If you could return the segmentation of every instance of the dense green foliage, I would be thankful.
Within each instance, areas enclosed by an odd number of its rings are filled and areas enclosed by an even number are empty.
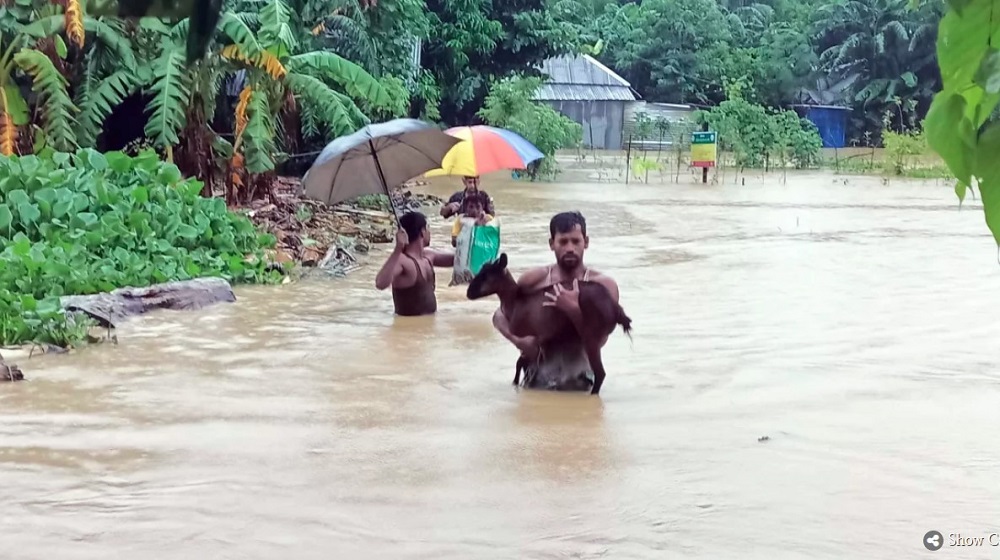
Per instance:
[[[527,173],[531,179],[550,178],[557,174],[558,168],[553,156],[557,150],[578,146],[582,138],[582,129],[581,125],[562,115],[550,107],[532,102],[532,97],[542,83],[539,78],[507,78],[494,84],[479,114],[488,124],[513,130],[535,145],[546,157],[530,165]]]
[[[34,340],[65,344],[82,334],[67,324],[56,299],[61,295],[90,294],[126,286],[145,286],[159,282],[217,275],[233,282],[272,282],[281,277],[277,272],[266,270],[263,249],[274,244],[273,236],[259,233],[246,217],[229,212],[221,199],[200,197],[201,183],[183,179],[176,165],[162,163],[152,151],[133,158],[119,152],[104,154],[86,148],[74,154],[59,153],[49,156],[0,157],[0,274],[0,344],[14,344]]]
[[[708,111],[700,111],[695,114],[695,121],[708,123],[711,129],[718,131],[721,149],[733,152],[740,167],[785,167],[790,161],[797,168],[811,167],[819,163],[822,141],[815,126],[810,121],[800,118],[794,111],[769,109],[746,100],[742,94],[742,89],[738,83],[730,86],[730,98]]]
[[[986,223],[1000,245],[1000,127],[1000,123],[992,117],[1000,102],[1000,12],[996,9],[996,2],[991,0],[948,0],[949,10],[940,25],[937,46],[937,54],[942,80],[942,91],[936,94],[925,122],[928,143],[945,161],[957,180],[956,193],[961,201],[975,179],[983,202]]]
[[[569,23],[556,18],[545,0],[426,0],[433,33],[422,52],[422,63],[436,80],[441,92],[440,118],[448,125],[472,124],[492,82],[516,74],[531,74],[544,59],[572,50],[574,34]]]
[[[939,83],[933,48],[936,26],[941,16],[941,2],[927,2],[915,9],[909,0],[648,0],[638,3],[609,0],[553,0],[558,14],[575,26],[579,44],[604,44],[597,58],[624,75],[647,101],[716,104],[726,101],[725,83],[743,78],[749,84],[744,97],[752,103],[775,107],[796,103],[841,104],[854,108],[850,140],[859,144],[878,140],[885,109],[902,107],[922,118]],[[906,119],[896,111],[889,129],[902,130]]]

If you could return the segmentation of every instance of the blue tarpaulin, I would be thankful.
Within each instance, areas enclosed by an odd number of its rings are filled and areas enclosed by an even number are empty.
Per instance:
[[[793,105],[793,109],[816,126],[823,143],[823,148],[842,148],[846,146],[846,127],[849,108],[837,106],[809,105]]]

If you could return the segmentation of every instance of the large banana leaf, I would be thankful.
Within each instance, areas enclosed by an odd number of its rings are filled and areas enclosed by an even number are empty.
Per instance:
[[[384,105],[391,102],[388,91],[374,77],[359,66],[331,52],[321,51],[317,51],[289,57],[287,67],[290,72],[303,73],[320,79],[324,78],[332,80],[341,85],[347,93],[356,99],[365,101],[374,105]]]
[[[32,78],[32,90],[38,94],[43,120],[42,129],[53,148],[62,151],[73,151],[77,148],[76,137],[73,130],[76,121],[74,114],[77,110],[67,92],[68,83],[45,54],[33,49],[23,49],[14,56],[14,62]]]

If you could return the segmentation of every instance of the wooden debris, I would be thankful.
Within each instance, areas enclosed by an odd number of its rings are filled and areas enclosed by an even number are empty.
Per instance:
[[[278,244],[270,257],[274,262],[281,263],[293,261],[308,267],[318,267],[339,275],[356,267],[358,261],[345,249],[350,247],[359,252],[366,252],[372,243],[389,243],[394,239],[395,219],[389,210],[387,197],[368,197],[363,202],[353,201],[330,206],[299,196],[300,180],[292,177],[280,177],[276,179],[274,201],[257,201],[246,214],[254,223],[275,235]],[[440,206],[444,200],[432,196],[397,190],[394,197],[396,208],[401,212]]]

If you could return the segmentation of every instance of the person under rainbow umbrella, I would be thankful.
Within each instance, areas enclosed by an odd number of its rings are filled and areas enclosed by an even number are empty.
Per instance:
[[[484,125],[452,127],[444,132],[461,140],[446,153],[439,168],[426,172],[424,177],[445,176],[463,176],[464,189],[453,194],[441,210],[442,217],[448,218],[460,212],[465,195],[483,191],[479,190],[479,176],[501,170],[522,170],[527,168],[529,164],[542,158],[544,154],[525,138],[511,130]],[[495,216],[492,198],[486,195],[489,202],[486,212]]]

